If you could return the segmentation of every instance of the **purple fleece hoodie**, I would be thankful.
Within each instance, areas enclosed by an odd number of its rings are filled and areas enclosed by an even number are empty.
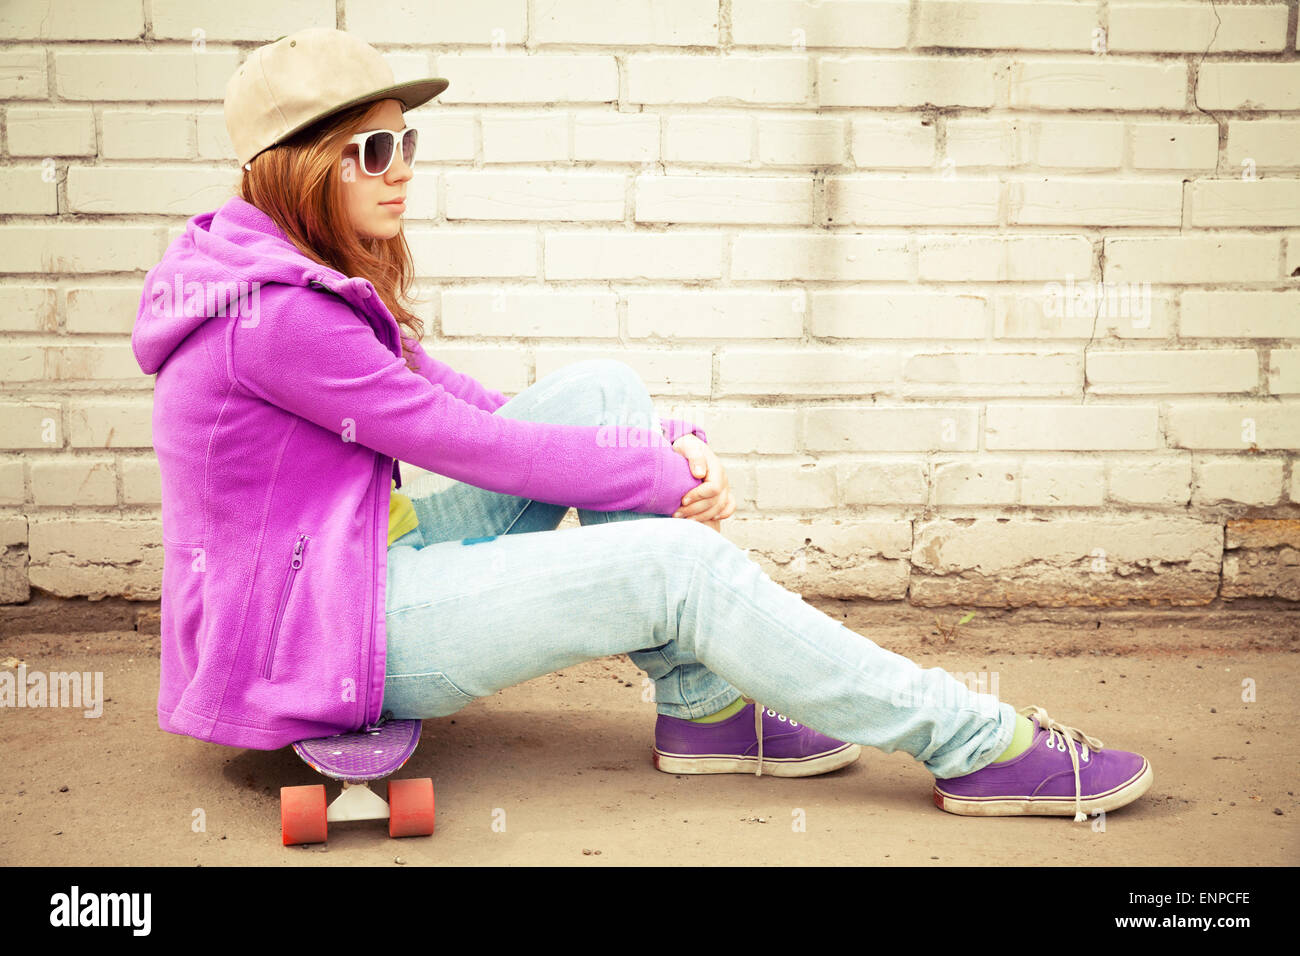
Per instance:
[[[385,595],[390,476],[400,485],[399,460],[491,491],[586,509],[671,514],[698,481],[670,443],[686,431],[703,432],[677,420],[661,420],[665,434],[640,428],[557,425],[494,416],[506,397],[429,356],[415,343],[416,374],[405,366],[396,320],[367,280],[345,276],[302,255],[265,213],[236,196],[215,211],[194,217],[147,276],[131,344],[143,373],[156,374],[152,432],[161,472],[164,557],[159,725],[165,730],[231,746],[273,750],[299,739],[358,729],[380,719],[385,673]]]

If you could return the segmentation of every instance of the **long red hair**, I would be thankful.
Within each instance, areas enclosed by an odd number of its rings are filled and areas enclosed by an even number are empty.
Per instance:
[[[422,337],[423,324],[409,308],[413,263],[403,230],[387,240],[361,236],[351,225],[344,205],[341,156],[345,144],[376,104],[368,103],[344,109],[256,156],[241,175],[240,196],[267,214],[303,254],[347,276],[368,279],[402,329],[417,341]],[[411,351],[404,337],[402,344],[408,367],[415,371]]]

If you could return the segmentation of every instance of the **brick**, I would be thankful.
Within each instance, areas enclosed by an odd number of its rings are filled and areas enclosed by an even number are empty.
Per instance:
[[[131,40],[144,36],[143,10],[137,3],[105,3],[100,0],[6,0],[0,7],[0,35],[7,40]]]
[[[142,283],[125,286],[82,286],[69,289],[66,298],[66,331],[70,334],[100,334],[104,333],[129,334],[133,331],[142,297]]]
[[[1108,501],[1124,505],[1185,506],[1190,499],[1192,468],[1190,459],[1185,457],[1175,459],[1163,458],[1155,459],[1146,458],[1110,460],[1106,461]]]
[[[441,295],[441,331],[444,336],[571,337],[618,337],[617,296],[609,292],[531,291],[505,289],[500,291],[446,290]]]
[[[1017,61],[1011,65],[1010,105],[1014,108],[1125,110],[1181,110],[1187,102],[1187,72],[1183,60],[1158,63],[1136,63],[1078,58]]]
[[[1195,466],[1195,481],[1191,502],[1193,506],[1210,506],[1225,502],[1265,505],[1278,504],[1282,499],[1283,462],[1279,459],[1252,461],[1236,459],[1199,460]]]
[[[906,117],[898,119],[853,119],[851,125],[851,151],[854,164],[860,167],[885,168],[928,167],[935,161],[936,132],[933,123],[924,123],[920,117]]]
[[[0,331],[17,332],[57,332],[56,295],[53,287],[2,285],[0,289]]]
[[[11,99],[43,99],[48,97],[46,56],[44,49],[0,48],[0,98]]]
[[[1020,471],[1018,504],[1033,507],[1100,507],[1104,501],[1104,463],[1091,460],[1045,460],[1030,458],[1024,461]]]
[[[959,119],[954,118],[946,121],[946,144],[943,164],[951,163],[952,168],[983,167],[1010,167],[1019,165],[1017,139],[1021,122],[1017,120]]]
[[[719,359],[718,397],[741,395],[864,395],[890,388],[898,380],[900,361],[898,354],[879,350],[854,350],[841,347],[833,349],[759,349],[737,348],[724,350]]]
[[[637,177],[634,219],[638,222],[682,222],[796,225],[812,223],[813,183],[809,178],[643,175]]]
[[[936,461],[933,465],[934,504],[940,506],[967,505],[1013,505],[1018,499],[1017,483],[1018,463],[1013,459],[1001,459],[989,456],[981,456],[977,459],[967,459],[952,461]]]
[[[658,115],[638,113],[631,114],[613,113],[580,113],[574,117],[574,134],[573,157],[576,161],[595,161],[643,163],[654,162],[660,158],[659,136],[660,122]]]
[[[14,156],[93,156],[96,152],[95,122],[92,110],[79,108],[12,107],[7,110],[6,127],[9,155]]]
[[[1159,226],[1179,226],[1182,218],[1182,181],[1159,182],[1107,180],[1103,182],[1090,178],[1060,179],[1015,181],[1009,184],[1009,223],[1021,225]]]
[[[52,382],[59,383],[68,381],[137,379],[142,374],[128,344],[117,345],[83,345],[47,346],[16,344],[0,344],[0,380],[13,381]]]
[[[1221,596],[1234,598],[1247,596],[1274,597],[1294,601],[1300,600],[1300,523],[1293,519],[1236,519],[1227,521],[1225,528],[1226,535]]]
[[[1178,517],[1137,518],[1127,515],[1114,518],[1058,518],[1051,520],[977,518],[960,522],[942,519],[917,522],[911,558],[916,571],[908,590],[909,600],[921,606],[965,605],[998,606],[1124,605],[1131,600],[1149,604],[1205,604],[1213,600],[1218,590],[1223,531],[1218,523]]]
[[[809,406],[800,409],[804,446],[808,451],[861,452],[892,451],[924,452],[937,451],[974,451],[978,449],[978,409],[969,407],[866,407],[845,405],[841,406]]]
[[[768,166],[838,166],[845,163],[844,121],[826,118],[815,120],[780,120],[776,118],[758,118],[758,162]]]
[[[560,44],[612,44],[634,46],[718,46],[720,37],[718,5],[710,0],[657,0],[653,3],[639,3],[612,5],[602,0],[553,0],[534,12],[531,24],[531,39],[539,45]]]
[[[273,5],[260,0],[224,0],[217,4],[195,0],[151,0],[153,36],[162,39],[202,39],[204,43],[223,40],[257,41],[260,45],[309,27],[333,28],[336,24],[334,0],[278,0]],[[197,38],[193,32],[197,29],[204,31]]]
[[[1282,51],[1286,45],[1287,9],[1284,4],[1237,6],[1208,3],[1113,3],[1109,4],[1109,25],[1106,45],[1111,52],[1124,51],[1210,53],[1245,52],[1257,53]]]
[[[1134,122],[1132,126],[1133,164],[1136,169],[1168,169],[1212,171],[1216,168],[1218,155],[1218,125],[1213,123]]]
[[[1125,128],[1124,122],[1105,120],[1038,120],[1021,125],[1018,131],[1020,160],[1039,166],[1079,169],[1118,169],[1123,163]],[[1102,188],[1110,188],[1113,182],[1107,179]]]
[[[856,235],[763,234],[741,233],[732,242],[732,278],[739,280],[796,280],[800,281],[885,279],[910,281],[915,272],[908,239],[902,236]]]
[[[698,414],[686,416],[686,420],[698,420],[708,433],[708,443],[718,454],[735,455],[763,454],[768,455],[793,454],[797,449],[797,414],[795,410],[759,407],[738,407],[722,405],[713,405]],[[674,409],[669,408],[660,413],[665,417],[682,418],[682,414],[674,414]]]
[[[522,55],[502,54],[441,54],[437,56],[436,75],[456,79],[438,99],[440,103],[503,103],[512,105],[529,103],[584,102],[609,103],[618,99],[618,64],[612,55],[568,55],[560,54]]]
[[[754,468],[756,489],[755,494],[756,505],[761,511],[776,510],[799,511],[832,508],[837,506],[836,475],[834,465],[809,462],[795,465],[780,463],[757,464]]]
[[[545,236],[546,279],[714,279],[721,278],[723,238],[717,233],[676,233],[670,234],[582,232],[578,233],[550,233]]]
[[[830,291],[812,293],[809,333],[818,338],[907,339],[984,339],[988,326],[989,303],[984,296],[977,294],[951,294],[931,292],[877,292]]]
[[[417,164],[429,162],[473,161],[476,154],[476,120],[472,115],[448,114],[419,110],[405,114],[405,123],[419,130]]]
[[[1269,352],[1267,375],[1267,394],[1300,394],[1300,349],[1274,349]]]
[[[903,106],[978,107],[989,108],[997,105],[997,65],[978,57],[913,56],[850,57],[824,57],[818,61],[818,103],[823,106],[872,106],[892,108]]]
[[[1300,110],[1300,63],[1240,63],[1211,61],[1199,64],[1196,88],[1196,105],[1205,110]]]
[[[1228,180],[1198,180],[1190,184],[1188,195],[1192,226],[1198,227],[1247,226],[1251,227],[1300,225],[1300,180],[1269,179],[1252,181]]]
[[[907,598],[909,567],[906,557],[910,546],[910,521],[904,520],[856,521],[831,519],[811,522],[804,519],[742,519],[725,524],[727,537],[746,549],[748,556],[763,572],[794,594],[815,593],[829,597],[897,601]]]
[[[568,115],[544,113],[535,115],[485,115],[481,117],[484,163],[568,161],[569,155]]]
[[[1083,382],[1081,355],[1071,352],[1043,352],[1024,354],[1001,352],[963,352],[946,350],[940,353],[917,353],[904,356],[902,372],[903,384],[902,394],[906,397],[1033,396],[1056,397],[1081,394]]]
[[[929,496],[925,462],[914,460],[892,461],[844,462],[838,465],[838,482],[842,505],[925,505]]]
[[[1189,290],[1182,293],[1180,308],[1179,336],[1185,338],[1198,337],[1243,339],[1256,338],[1300,338],[1300,293],[1205,290]]]
[[[160,158],[181,159],[195,157],[197,150],[196,118],[191,110],[134,110],[104,109],[102,116],[103,143],[102,156],[109,159],[149,159]]]
[[[828,177],[826,181],[826,222],[834,224],[909,225],[997,225],[1001,183],[997,179],[973,178],[942,179],[928,178],[862,177]]]
[[[995,2],[991,0],[919,0],[915,43],[917,47],[1048,50],[1091,50],[1093,41],[1092,32],[1099,22],[1097,4],[1043,0],[1016,0],[1012,2]]]
[[[805,310],[802,297],[779,292],[705,291],[664,292],[635,290],[627,291],[627,335],[634,338],[658,336],[670,339],[716,338],[749,339],[797,338],[802,335]]]
[[[73,100],[223,100],[226,83],[239,64],[235,52],[208,50],[200,52],[147,52],[138,50],[132,51],[55,51],[54,56],[54,78],[59,97]]]
[[[822,2],[815,5],[784,0],[733,0],[731,7],[732,42],[738,45],[784,47],[788,48],[866,46],[874,48],[903,48],[908,42],[908,3],[904,0],[868,0],[864,2]]]
[[[401,0],[345,0],[344,13],[347,29],[371,43],[410,43],[413,39],[441,43],[488,44],[492,43],[517,44],[525,40],[527,6],[522,0],[481,0],[472,4],[457,5],[412,3]],[[453,71],[439,74],[449,79],[461,75]],[[457,81],[452,79],[453,88]]]
[[[1091,243],[1083,236],[921,236],[918,265],[920,281],[1000,281],[1064,280],[1068,275],[1086,279],[1092,274],[1093,254]]]
[[[91,399],[68,402],[68,423],[69,445],[74,448],[94,447],[99,448],[152,448],[152,398],[144,400]]]
[[[161,477],[159,467],[156,460],[141,458],[123,458],[120,465],[122,477],[122,501],[124,505],[145,504],[157,505],[161,504]]]
[[[809,102],[810,91],[807,58],[803,56],[782,56],[771,53],[756,55],[732,53],[724,56],[633,55],[627,58],[627,102],[639,104],[754,104],[795,105]]]
[[[747,164],[752,157],[753,120],[747,116],[731,114],[686,114],[666,117],[665,136],[663,155],[666,161],[708,164]]]
[[[57,597],[87,596],[96,601],[111,594],[130,600],[158,600],[162,572],[162,547],[160,523],[156,520],[109,518],[83,519],[41,515],[30,520],[30,543],[31,563],[29,569],[30,584]]]
[[[425,344],[426,351],[459,371],[469,375],[482,383],[512,396],[528,386],[528,358],[524,350],[504,350],[497,346],[488,347],[450,344],[430,341]]]
[[[1074,340],[1101,341],[1107,338],[1164,340],[1173,334],[1172,304],[1165,295],[1152,295],[1150,288],[1082,281],[1078,283],[1045,282],[1043,290],[1032,294],[1010,294],[998,296],[995,302],[994,339]]]
[[[24,462],[15,460],[0,463],[0,504],[7,505],[24,505],[27,500],[25,487]],[[0,544],[3,544],[3,537],[0,537]],[[0,523],[5,520],[0,517]]]
[[[52,215],[58,213],[57,183],[46,178],[44,165],[22,165],[16,166],[0,167],[0,214]]]
[[[1031,405],[999,404],[986,407],[985,446],[988,450],[1053,450],[1058,451],[1147,450],[1161,447],[1157,407],[1153,406],[1131,405]]]
[[[1090,391],[1097,394],[1158,394],[1181,393],[1216,394],[1253,391],[1259,383],[1259,363],[1257,353],[1252,349],[1206,349],[1146,351],[1127,349],[1094,350],[1088,353],[1087,378]]]
[[[590,349],[577,347],[561,348],[536,349],[536,372],[539,379],[569,364],[591,359],[612,358],[623,362],[632,368],[646,385],[652,395],[708,395],[710,391],[711,367],[711,354],[705,349],[600,348]]]
[[[466,171],[446,173],[446,215],[448,219],[488,219],[534,221],[617,221],[623,219],[627,178],[621,174],[529,172],[490,172]]]
[[[42,460],[31,462],[33,501],[36,506],[76,506],[113,505],[117,504],[116,471],[112,460],[80,457],[59,460]]]
[[[1294,168],[1300,165],[1300,121],[1274,120],[1233,120],[1228,122],[1227,161],[1234,170],[1241,170],[1244,162],[1250,160],[1258,168]]]
[[[413,229],[404,231],[411,250],[417,276],[433,278],[477,277],[529,277],[537,275],[536,237],[534,231],[510,232],[452,229]]]
[[[156,167],[73,167],[69,169],[67,191],[70,207],[73,212],[150,213],[192,216],[218,208],[229,198],[236,186],[234,172],[226,169],[208,169],[179,166],[163,168]]]
[[[1171,236],[1104,239],[1104,277],[1106,281],[1149,282],[1165,284],[1203,284],[1227,282],[1272,281],[1278,277],[1280,245],[1278,237],[1237,235],[1211,235],[1207,236]]]
[[[16,604],[28,602],[31,594],[28,572],[29,561],[28,544],[28,517],[20,514],[6,517],[0,516],[0,604]]]
[[[225,125],[224,113],[208,110],[201,110],[196,115],[196,155],[199,160],[236,160],[236,155]],[[422,158],[426,150],[423,129],[421,135],[420,153]],[[413,116],[407,119],[410,125],[416,125]]]
[[[163,250],[156,230],[152,227],[121,225],[61,225],[0,225],[0,260],[9,273],[84,273],[130,271],[146,271],[157,263]]]
[[[34,402],[7,402],[0,405],[0,448],[7,450],[38,449],[58,449],[63,447],[64,439],[62,409],[58,404]]]
[[[1239,452],[1255,449],[1263,451],[1300,448],[1300,417],[1292,406],[1270,403],[1238,401],[1230,403],[1177,402],[1170,405],[1166,417],[1167,442],[1171,447],[1204,450],[1225,450]]]
[[[1283,275],[1289,277],[1300,277],[1300,232],[1287,235],[1285,242],[1286,246]]]

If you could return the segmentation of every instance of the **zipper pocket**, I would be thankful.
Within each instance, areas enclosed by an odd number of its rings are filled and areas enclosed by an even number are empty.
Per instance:
[[[283,616],[297,571],[301,568],[305,542],[309,536],[305,534],[299,534],[295,546],[289,569],[283,587],[280,601],[273,624],[270,639],[263,663],[262,673],[264,678],[270,679],[271,675],[275,651]]]

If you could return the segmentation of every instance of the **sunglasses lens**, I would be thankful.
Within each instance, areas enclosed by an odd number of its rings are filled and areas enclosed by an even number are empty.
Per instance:
[[[409,166],[413,166],[417,144],[418,134],[416,129],[412,128],[406,131],[403,137],[402,143],[403,157],[405,163]]]
[[[372,175],[377,175],[385,171],[391,160],[394,148],[394,133],[387,131],[378,131],[373,135],[369,136],[364,143],[364,150],[363,163],[366,172]]]

